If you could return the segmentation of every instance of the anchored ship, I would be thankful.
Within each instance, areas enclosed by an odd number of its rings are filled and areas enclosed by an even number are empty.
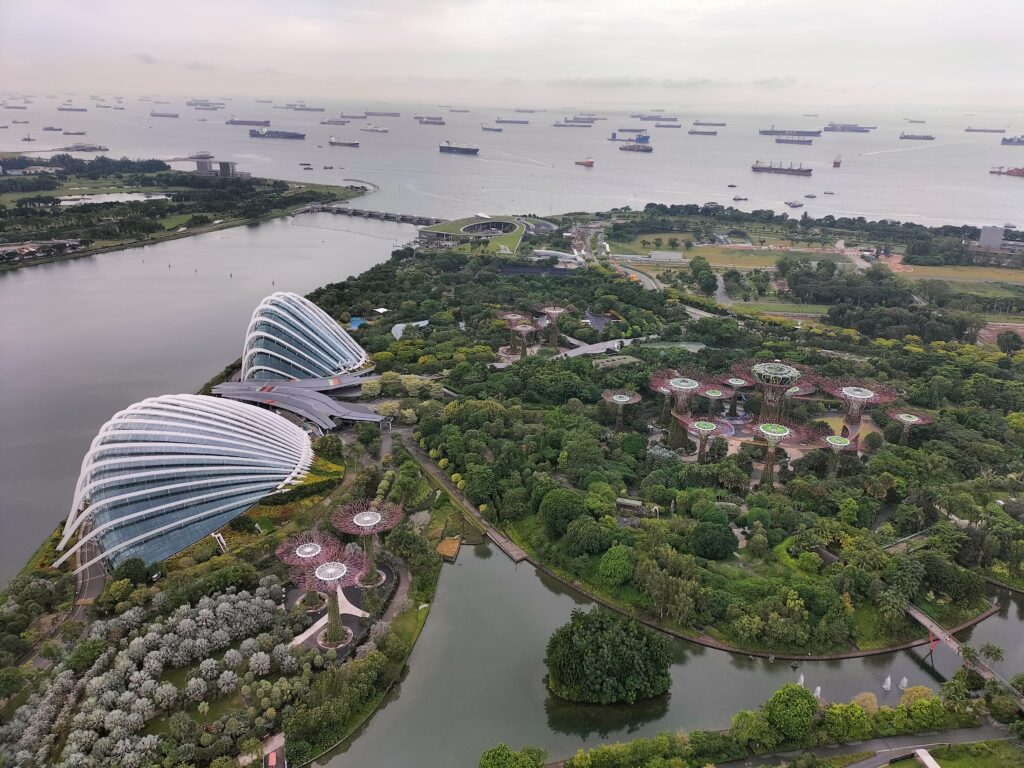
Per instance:
[[[89,110],[83,107],[63,106],[58,106],[56,111],[65,112],[86,112]]]
[[[718,132],[715,130],[708,130],[690,129],[688,131],[688,135],[707,136],[717,136]]]
[[[793,136],[816,137],[821,137],[822,131],[818,130],[790,130],[778,129],[773,125],[768,129],[760,129],[758,134],[768,136]]]
[[[553,123],[553,127],[570,128],[589,128],[593,127],[593,123],[589,122],[584,122],[569,120],[564,120],[564,121]]]
[[[69,136],[82,136],[86,135],[86,131],[63,131],[62,135]]]
[[[809,138],[789,137],[775,137],[775,143],[780,144],[812,145],[813,139]]]
[[[454,143],[449,141],[446,141],[439,145],[439,151],[443,153],[449,153],[469,155],[477,155],[479,152],[479,147],[475,145]]]
[[[388,133],[390,128],[383,126],[379,126],[372,124],[367,124],[359,129],[364,132],[383,133]]]
[[[265,127],[269,127],[271,124],[270,120],[254,120],[240,119],[233,117],[226,121],[226,124],[231,125],[252,126]]]
[[[680,123],[655,123],[655,128],[680,128],[682,127]]]
[[[69,152],[104,152],[109,151],[108,147],[98,144],[76,143],[62,148],[60,151]]]
[[[352,141],[336,139],[334,136],[329,136],[329,145],[334,146],[338,146],[358,148],[359,146],[359,141]]]
[[[287,139],[304,140],[306,135],[305,133],[291,131],[275,130],[269,130],[265,128],[258,129],[250,129],[249,136],[253,137],[275,139]]]
[[[1001,139],[1001,145],[1014,146],[1024,146],[1024,135],[1005,137]]]
[[[725,127],[727,124],[724,122],[704,121],[700,120],[696,120],[691,123],[695,126]]]
[[[1006,133],[1006,129],[988,128],[978,128],[968,127],[963,130],[966,132],[985,133],[1002,134]]]
[[[990,174],[997,175],[1004,175],[1016,177],[1024,177],[1024,167],[1020,168],[1007,168],[1000,166],[990,170]]]
[[[503,128],[489,124],[481,124],[481,130],[489,132],[503,132]]]
[[[349,123],[349,119],[336,118],[329,118],[319,121],[319,124],[324,125],[346,125]]]
[[[495,119],[495,124],[509,124],[524,125],[528,125],[530,121],[527,119],[516,119],[500,118],[500,117]]]
[[[594,159],[589,157],[584,160],[578,160],[573,164],[580,166],[590,168],[594,166]]]
[[[771,162],[767,164],[757,160],[751,167],[751,171],[762,173],[770,173],[803,176],[810,176],[814,169],[802,167],[802,164],[797,164],[789,163],[787,166],[781,163],[777,164]]]
[[[868,133],[877,126],[863,126],[856,124],[830,122],[822,129],[826,132],[840,132],[863,133]]]
[[[58,132],[62,131],[62,127],[46,126],[42,128],[42,131],[47,132]]]
[[[639,152],[648,153],[653,152],[653,146],[647,143],[631,142],[633,143],[625,143],[619,146],[619,150],[624,151]]]
[[[396,112],[374,111],[366,111],[365,114],[368,117],[400,117],[402,113]]]
[[[179,113],[152,111],[150,113],[150,117],[171,118],[179,118]]]
[[[917,134],[902,132],[899,138],[902,140],[923,140],[928,141],[936,139],[933,135],[927,134]]]

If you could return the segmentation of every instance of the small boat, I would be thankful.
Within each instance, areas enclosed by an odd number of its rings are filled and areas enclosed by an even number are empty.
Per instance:
[[[825,195],[832,195],[836,194],[834,192],[829,190],[826,190],[822,193]]]
[[[481,125],[481,130],[489,132],[503,132],[504,128],[490,124],[485,123]]]
[[[591,168],[594,166],[594,159],[589,157],[584,160],[579,160],[575,161],[575,165]]]
[[[26,142],[33,142],[37,140],[33,138],[29,135],[26,135],[25,137],[21,139],[21,141]]]
[[[14,120],[13,119],[12,124],[28,124],[29,122],[30,121],[24,120]]]
[[[803,207],[804,203],[797,201],[786,201],[785,204],[789,207],[794,209]]]
[[[350,147],[359,148],[359,141],[348,141],[336,139],[333,135],[329,139],[329,146],[337,146]]]
[[[730,188],[735,188],[738,186],[735,184],[728,184],[727,187]]]
[[[55,132],[59,132],[63,130],[62,128],[53,126],[46,126],[41,129],[44,131]]]
[[[389,133],[389,128],[385,126],[379,126],[372,124],[367,124],[363,126],[358,129],[365,132],[380,133]]]
[[[903,676],[901,679],[898,686],[900,690],[906,690],[909,682],[907,677]]]
[[[733,201],[746,201],[749,199],[746,197],[737,195],[732,198]]]
[[[325,170],[333,170],[335,166],[331,165],[326,165],[322,167]]]
[[[806,194],[804,197],[807,199],[814,199],[818,196],[816,194],[810,193],[811,194]]]

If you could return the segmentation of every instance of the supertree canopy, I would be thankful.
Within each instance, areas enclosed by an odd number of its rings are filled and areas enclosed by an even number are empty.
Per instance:
[[[520,347],[520,358],[527,357],[527,336],[531,333],[536,330],[536,326],[530,321],[520,321],[511,325],[512,332],[518,335]]]
[[[721,426],[715,422],[708,420],[678,416],[674,417],[679,420],[681,426],[696,436],[698,440],[698,452],[697,457],[698,463],[704,463],[706,458],[706,451],[708,442],[711,436],[716,433],[722,432]]]
[[[696,377],[702,375],[691,372],[672,371],[673,375],[664,380],[664,385],[669,391],[674,402],[673,414],[686,416],[690,410],[690,403],[702,385]],[[670,422],[668,441],[671,448],[680,448],[688,445],[685,428],[680,428],[679,420],[674,418]]]
[[[280,543],[276,550],[277,558],[288,565],[297,566],[305,566],[311,564],[319,564],[334,559],[341,548],[337,539],[327,533],[317,530],[310,530],[290,536]]]
[[[845,451],[856,450],[856,447],[853,441],[846,437],[834,435],[828,435],[820,438],[822,446],[830,451],[827,475],[829,477],[835,477],[838,470],[839,458],[839,454]]]
[[[849,425],[856,427],[860,422],[863,411],[866,407],[887,403],[895,399],[898,395],[895,389],[887,385],[879,383],[869,383],[869,387],[862,382],[844,378],[824,380],[821,384],[822,389],[829,394],[843,401],[846,413],[846,420]]]
[[[293,573],[293,580],[307,592],[317,592],[326,594],[328,605],[328,622],[323,637],[325,644],[333,646],[343,644],[346,631],[340,620],[339,595],[342,588],[357,585],[369,566],[367,558],[359,548],[352,546],[344,549],[333,559],[316,564],[312,563],[298,567]]]
[[[679,375],[677,371],[669,369],[661,369],[650,374],[648,384],[649,388],[654,392],[663,395],[663,406],[660,421],[663,425],[667,424],[672,405],[673,392],[671,388],[668,384],[668,380]]]
[[[331,517],[331,521],[335,528],[349,535],[364,536],[370,536],[392,530],[401,521],[403,514],[403,508],[399,505],[388,502],[374,505],[372,501],[364,499],[347,503],[338,509]]]
[[[620,430],[622,427],[624,406],[638,403],[642,398],[637,392],[630,390],[606,390],[601,394],[604,401],[616,407],[616,430]]]
[[[561,316],[569,311],[567,308],[554,305],[540,307],[540,310],[548,319],[550,334],[549,340],[552,346],[557,347],[559,339],[558,321]]]
[[[698,390],[698,394],[709,401],[708,415],[713,418],[717,415],[719,401],[730,399],[734,396],[734,390],[721,384],[712,382],[702,385]]]
[[[932,415],[919,411],[913,411],[905,409],[893,409],[888,412],[888,416],[901,425],[901,430],[900,445],[906,445],[908,441],[910,432],[914,427],[923,426],[931,423],[935,420]]]
[[[763,391],[763,403],[759,420],[769,422],[780,418],[786,391],[797,384],[803,378],[810,379],[812,372],[809,368],[776,360],[768,362],[745,361],[734,364],[732,371],[736,377],[748,380]]]

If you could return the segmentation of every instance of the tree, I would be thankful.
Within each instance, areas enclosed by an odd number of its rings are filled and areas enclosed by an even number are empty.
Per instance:
[[[690,532],[690,545],[694,554],[707,559],[722,560],[732,555],[737,546],[737,539],[729,526],[710,522],[700,522]]]
[[[572,438],[566,441],[559,456],[559,467],[574,481],[579,482],[591,472],[602,467],[604,458],[600,442],[590,435],[583,433],[576,433]]]
[[[847,704],[834,704],[825,709],[824,723],[826,732],[830,740],[837,743],[843,743],[862,740],[870,737],[872,732],[872,723],[870,718],[863,708],[854,703]]]
[[[734,738],[745,746],[757,751],[767,751],[777,746],[780,740],[780,735],[772,726],[762,712],[751,710],[742,710],[733,716],[731,723],[731,733]]]
[[[629,703],[659,695],[667,691],[671,684],[668,668],[671,660],[671,647],[667,639],[645,628],[634,620],[620,617],[596,608],[588,612],[574,610],[568,623],[557,629],[548,642],[545,661],[548,671],[547,686],[555,695],[573,702],[602,704]]]
[[[935,698],[934,692],[926,686],[920,685],[908,687],[901,696],[900,705],[909,708],[913,706],[916,702]]]
[[[117,581],[127,579],[133,584],[141,584],[147,581],[148,575],[148,570],[144,561],[140,558],[134,557],[125,560],[119,563],[114,569],[111,577],[113,581]]]
[[[979,651],[982,657],[987,661],[997,663],[1003,661],[1004,657],[1004,652],[1000,645],[992,643],[985,643],[980,647]]]
[[[597,577],[600,582],[611,587],[622,585],[632,578],[634,569],[630,548],[624,545],[617,545],[609,549],[602,557],[598,564]]]
[[[591,517],[586,516],[575,519],[568,524],[564,541],[567,552],[573,556],[592,554],[599,554],[607,550],[611,543],[611,536],[607,530]]]
[[[527,748],[517,751],[511,749],[503,743],[483,752],[479,762],[479,768],[540,768],[543,764],[543,757],[538,761],[538,752],[542,755],[543,751]]]
[[[540,506],[540,516],[545,532],[550,539],[554,540],[564,535],[569,524],[574,520],[587,514],[586,506],[582,495],[575,491],[565,488],[555,488],[545,495]]]
[[[810,732],[818,713],[818,704],[813,694],[801,686],[794,684],[787,684],[775,693],[763,706],[764,713],[771,725],[783,735],[787,741],[801,744]]]
[[[996,343],[1000,351],[1010,355],[1020,350],[1024,349],[1024,339],[1018,332],[1011,330],[1007,330],[998,334],[996,338]]]

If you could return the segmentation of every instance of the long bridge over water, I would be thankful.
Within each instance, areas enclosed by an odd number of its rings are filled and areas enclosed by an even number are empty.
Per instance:
[[[427,226],[447,222],[447,219],[412,214],[377,211],[365,209],[352,208],[342,203],[312,203],[298,210],[295,214],[324,212],[333,214],[414,224],[420,226]]]

